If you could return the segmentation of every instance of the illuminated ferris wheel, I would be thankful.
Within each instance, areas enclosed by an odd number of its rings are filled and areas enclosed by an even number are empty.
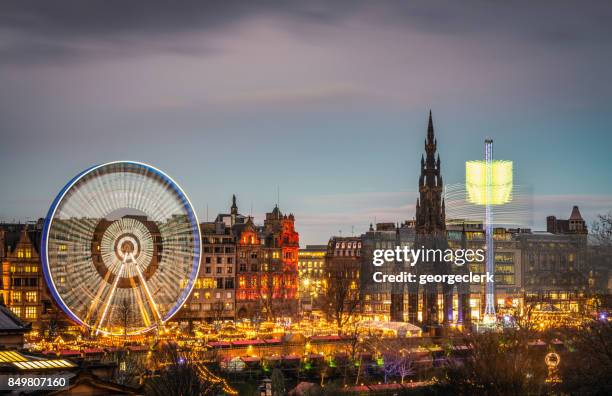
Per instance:
[[[79,174],[63,188],[51,206],[46,219],[41,246],[44,276],[51,292],[59,305],[73,320],[97,333],[110,334],[137,334],[150,330],[167,321],[181,308],[192,289],[199,270],[200,256],[200,232],[196,215],[185,193],[168,175],[150,166],[139,162],[121,161],[95,166]]]

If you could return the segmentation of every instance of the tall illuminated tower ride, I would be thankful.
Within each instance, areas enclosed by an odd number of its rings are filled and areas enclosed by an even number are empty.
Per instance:
[[[485,226],[486,248],[486,272],[493,275],[495,270],[494,257],[494,251],[492,231],[493,230],[492,223],[491,203],[492,193],[492,169],[493,143],[492,139],[485,139],[485,160],[486,178],[485,191],[486,195],[485,212]],[[495,322],[495,316],[494,282],[486,282],[486,300],[484,322]]]
[[[485,141],[485,161],[466,161],[466,188],[469,202],[485,207],[484,223],[486,250],[486,273],[495,274],[495,262],[493,232],[494,219],[492,210],[494,205],[504,205],[512,200],[513,177],[512,161],[493,160],[493,140],[488,137]],[[484,319],[484,323],[492,323],[496,322],[495,303],[495,282],[487,282],[485,288],[486,297]]]

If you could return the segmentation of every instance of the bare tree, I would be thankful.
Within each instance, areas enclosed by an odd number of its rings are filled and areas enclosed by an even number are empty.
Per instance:
[[[128,328],[130,321],[130,317],[132,314],[132,307],[130,302],[127,298],[123,298],[120,302],[117,307],[119,316],[123,327],[124,343],[127,341]]]
[[[224,318],[227,313],[227,310],[223,301],[219,300],[219,301],[212,302],[210,311],[214,322],[219,322]]]
[[[612,268],[612,211],[606,214],[600,214],[592,225],[590,234],[592,238],[591,242],[588,247],[588,255],[589,269],[591,272],[591,279],[595,282],[590,285],[591,290],[596,296],[595,301],[597,305],[595,309],[606,308],[610,308],[612,304],[612,298],[609,293],[608,282]]]
[[[357,287],[355,287],[352,279],[341,272],[333,272],[328,279],[328,285],[326,291],[320,296],[320,304],[321,308],[328,320],[336,322],[338,335],[342,334],[345,326],[349,323],[354,320],[355,315],[358,311],[360,304],[359,293]]]
[[[450,393],[461,395],[508,395],[541,394],[544,386],[547,373],[541,354],[529,349],[529,342],[535,335],[530,331],[511,328],[500,332],[489,331],[484,333],[473,333],[466,335],[463,341],[471,353],[463,360],[450,360],[445,370],[444,376],[441,381],[441,386],[445,386]]]
[[[269,272],[264,272],[260,279],[260,284],[258,289],[259,295],[259,301],[260,309],[264,316],[267,321],[275,321],[279,314],[276,308],[276,304],[274,302],[274,292],[273,277]]]
[[[384,376],[385,384],[390,378],[399,377],[402,383],[406,377],[415,374],[416,371],[414,365],[415,358],[411,352],[412,340],[400,337],[392,338],[369,337],[367,344],[367,348],[373,352],[380,355],[383,360],[382,369]]]
[[[596,395],[612,394],[612,384],[609,379],[612,372],[612,323],[602,320],[593,320],[576,329],[564,329],[563,342],[569,348],[569,353],[564,354],[560,366],[560,372],[562,380],[561,387],[567,394]]]
[[[110,360],[118,365],[114,378],[114,381],[120,384],[130,386],[139,386],[142,376],[145,372],[146,368],[146,363],[143,357],[138,354],[130,354],[125,350],[119,350],[113,354]]]
[[[591,233],[597,240],[600,245],[611,247],[612,245],[612,210],[606,214],[599,214],[596,220],[591,227]]]
[[[192,360],[189,356],[180,352],[176,345],[172,344],[167,344],[154,354],[153,364],[156,369],[157,375],[149,379],[145,386],[145,395],[160,396],[177,396],[200,395],[215,395],[223,393],[223,382],[210,377],[210,374],[204,375],[196,362]]]

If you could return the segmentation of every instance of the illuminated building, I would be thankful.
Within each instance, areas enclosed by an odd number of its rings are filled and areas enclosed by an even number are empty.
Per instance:
[[[371,280],[375,271],[389,274],[395,274],[404,270],[403,265],[399,268],[393,263],[387,263],[379,267],[373,267],[373,251],[379,249],[393,249],[397,246],[413,248],[415,236],[414,222],[405,222],[399,228],[393,223],[376,223],[375,229],[371,224],[369,230],[361,236],[363,261],[361,269],[361,278],[360,285],[363,302],[363,314],[371,317],[376,320],[389,320],[391,316],[392,295],[394,284],[383,282],[378,283]],[[407,288],[402,287],[403,297],[403,306],[401,312],[408,312],[407,301],[408,301]],[[405,316],[400,320],[396,316],[395,321],[405,321]]]
[[[231,226],[245,222],[246,217],[238,213],[235,194],[232,198],[231,214],[219,214],[214,222],[205,222],[200,224],[202,239],[202,258],[199,275],[193,290],[188,300],[178,315],[177,321],[188,321],[196,324],[200,322],[231,319],[235,318],[235,285],[236,263],[236,237]]]
[[[328,243],[325,259],[325,274],[327,291],[331,288],[345,288],[345,294],[353,293],[351,299],[359,298],[359,302],[363,303],[360,287],[361,271],[364,261],[362,257],[362,238],[358,236],[350,237],[331,237]],[[351,300],[346,303],[351,304]]]
[[[524,265],[524,284],[526,304],[534,305],[535,310],[544,315],[577,314],[584,308],[589,291],[590,271],[594,263],[588,263],[587,248],[587,229],[578,209],[575,205],[569,220],[559,220],[551,227],[553,217],[549,216],[547,220],[548,230],[556,232],[533,232],[519,234]]]
[[[307,245],[304,249],[300,249],[298,253],[298,276],[299,282],[298,287],[301,306],[303,310],[308,311],[316,309],[316,303],[320,294],[324,289],[325,283],[324,268],[327,245]]]
[[[293,214],[283,215],[276,205],[272,212],[266,214],[263,226],[256,226],[250,216],[244,224],[238,224],[234,226],[234,231],[238,237],[236,247],[237,254],[236,283],[236,318],[267,319],[296,316],[298,311],[298,262],[299,236],[294,227],[295,220]]]
[[[2,264],[2,292],[5,304],[10,308],[17,317],[28,323],[32,323],[34,329],[39,330],[45,327],[43,322],[56,318],[65,319],[59,312],[51,298],[42,275],[39,253],[39,244],[41,233],[41,222],[34,224],[0,224],[0,260]]]
[[[493,256],[494,261],[495,299],[494,303],[497,312],[503,313],[513,311],[521,306],[523,295],[521,243],[516,237],[518,229],[493,228],[492,235],[495,242]],[[484,249],[486,244],[485,231],[482,223],[453,221],[447,228],[449,247],[453,249],[461,248],[474,250],[479,249]],[[485,305],[486,295],[485,286],[481,284],[471,284],[468,293],[463,300],[455,301],[455,319],[460,323],[458,315],[461,311],[464,327],[471,321],[481,321],[485,312]],[[468,272],[479,273],[486,273],[485,263],[472,261],[462,267]]]

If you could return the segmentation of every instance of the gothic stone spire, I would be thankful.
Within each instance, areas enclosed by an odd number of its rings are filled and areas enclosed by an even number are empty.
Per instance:
[[[419,200],[416,210],[416,220],[417,232],[424,234],[430,234],[445,230],[445,210],[442,195],[442,178],[440,172],[440,161],[439,154],[436,159],[437,145],[437,141],[434,130],[432,114],[430,110],[427,130],[427,134],[425,142],[425,160],[421,159],[421,174],[419,178]]]

